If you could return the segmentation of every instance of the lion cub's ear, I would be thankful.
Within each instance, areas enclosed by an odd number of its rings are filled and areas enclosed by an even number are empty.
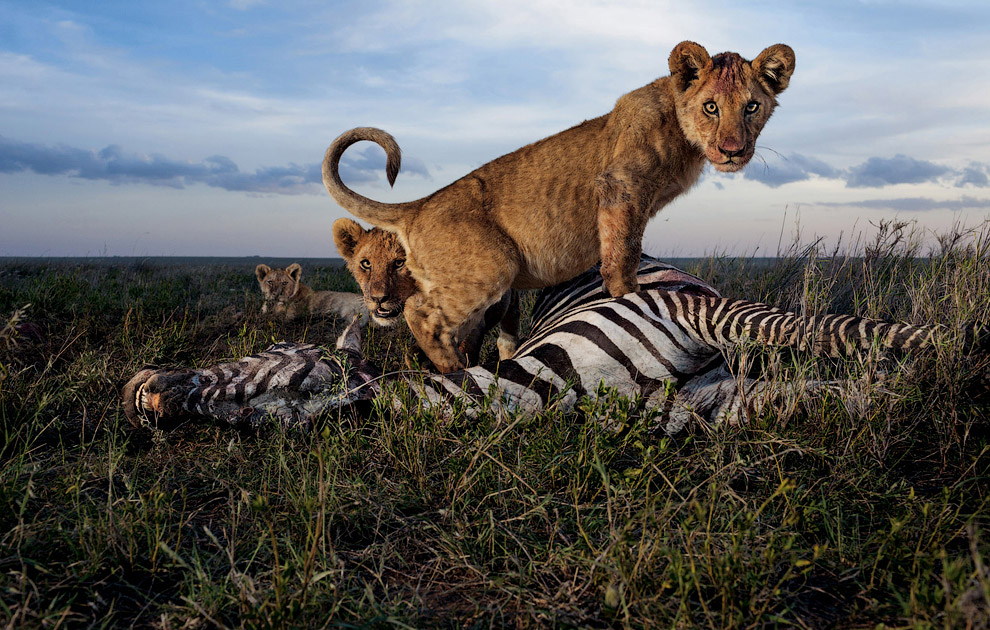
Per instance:
[[[301,265],[297,263],[293,263],[286,268],[287,273],[293,281],[298,283],[300,281],[302,270]]]
[[[669,57],[668,62],[671,75],[678,89],[684,91],[697,79],[701,71],[711,65],[711,59],[705,48],[692,41],[683,41],[674,48]]]
[[[257,278],[259,282],[263,281],[264,277],[271,271],[270,267],[264,264],[259,264],[256,266],[255,273]]]
[[[784,44],[775,44],[763,50],[751,64],[762,84],[774,95],[778,94],[788,87],[790,78],[795,68],[795,54],[791,47]]]
[[[360,240],[364,236],[365,232],[363,227],[352,219],[346,218],[341,218],[334,222],[332,229],[334,242],[345,261],[349,262],[354,255],[355,251]]]

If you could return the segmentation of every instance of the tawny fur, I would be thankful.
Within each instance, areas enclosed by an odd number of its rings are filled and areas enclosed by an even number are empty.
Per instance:
[[[301,282],[302,267],[297,263],[293,263],[286,268],[272,268],[264,264],[257,265],[255,272],[264,300],[262,308],[263,313],[271,312],[291,320],[307,314],[322,315],[329,314],[350,320],[356,316],[360,318],[361,325],[367,323],[368,311],[361,296],[348,292],[324,291],[315,291]]]
[[[397,236],[380,228],[366,229],[350,218],[341,218],[334,222],[332,230],[335,245],[361,289],[366,306],[374,322],[383,326],[395,325],[407,308],[411,297],[414,303],[422,299],[421,293],[406,264],[407,256]],[[514,353],[517,343],[519,320],[518,298],[507,293],[504,298],[489,308],[480,327],[461,342],[461,350],[473,363],[477,361],[484,335],[496,325],[501,326],[497,343],[500,359],[506,359]]]
[[[385,148],[389,183],[393,183],[400,166],[400,149],[390,134],[375,128],[357,128],[340,135],[328,148],[323,165],[323,181],[332,198],[356,216],[396,234],[408,255],[406,264],[421,290],[407,302],[406,319],[422,348],[442,372],[462,368],[466,362],[458,343],[477,326],[487,307],[499,300],[509,288],[540,288],[568,280],[601,259],[601,272],[610,295],[617,296],[636,290],[635,274],[647,220],[696,182],[706,161],[722,172],[736,172],[752,158],[757,137],[776,106],[776,96],[787,87],[795,62],[793,50],[784,44],[771,45],[750,62],[731,52],[710,57],[704,47],[688,41],[676,45],[669,58],[670,74],[619,98],[612,112],[500,157],[427,197],[412,202],[389,204],[373,201],[345,187],[338,172],[340,158],[349,146],[365,139]]]

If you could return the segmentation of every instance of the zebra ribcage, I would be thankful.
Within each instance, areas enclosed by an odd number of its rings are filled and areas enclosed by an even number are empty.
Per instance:
[[[603,382],[611,391],[624,396],[649,396],[670,380],[676,385],[687,381],[718,354],[718,350],[699,341],[697,335],[677,322],[662,301],[658,304],[650,300],[653,291],[593,302],[569,311],[545,330],[537,331],[517,352],[512,359],[500,363],[495,373],[479,366],[447,375],[431,375],[421,382],[407,378],[414,393],[436,404],[454,398],[475,404],[491,391],[496,391],[496,403],[511,409],[536,411],[555,401],[563,410],[570,410],[582,395],[594,396]]]
[[[561,316],[576,307],[601,299],[610,297],[604,287],[598,264],[567,282],[542,290],[534,304],[531,316],[534,332],[544,329],[552,324]],[[718,291],[699,278],[643,253],[637,271],[638,291],[655,290],[688,292],[720,298]]]

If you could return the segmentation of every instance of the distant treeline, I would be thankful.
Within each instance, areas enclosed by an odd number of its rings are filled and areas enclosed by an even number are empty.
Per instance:
[[[306,268],[333,266],[344,266],[344,261],[340,258],[297,258],[250,256],[244,257],[176,256],[104,256],[82,257],[0,257],[0,266],[19,265],[48,265],[74,267],[79,266],[128,267],[185,267],[222,266],[238,268],[252,269],[261,262],[274,267],[284,267],[295,262]]]

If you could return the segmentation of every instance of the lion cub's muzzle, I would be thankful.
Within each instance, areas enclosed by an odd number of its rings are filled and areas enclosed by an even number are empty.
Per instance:
[[[382,326],[390,326],[396,324],[403,311],[404,304],[399,300],[391,296],[377,297],[366,298],[365,301],[375,323]]]
[[[711,150],[706,157],[715,169],[721,172],[732,173],[740,170],[747,165],[755,152],[751,149],[744,149],[739,152],[729,156],[718,150],[718,156],[713,156]]]
[[[753,156],[755,148],[752,144],[731,138],[727,138],[716,144],[709,146],[706,152],[706,157],[716,169],[722,172],[736,172],[745,166]]]

